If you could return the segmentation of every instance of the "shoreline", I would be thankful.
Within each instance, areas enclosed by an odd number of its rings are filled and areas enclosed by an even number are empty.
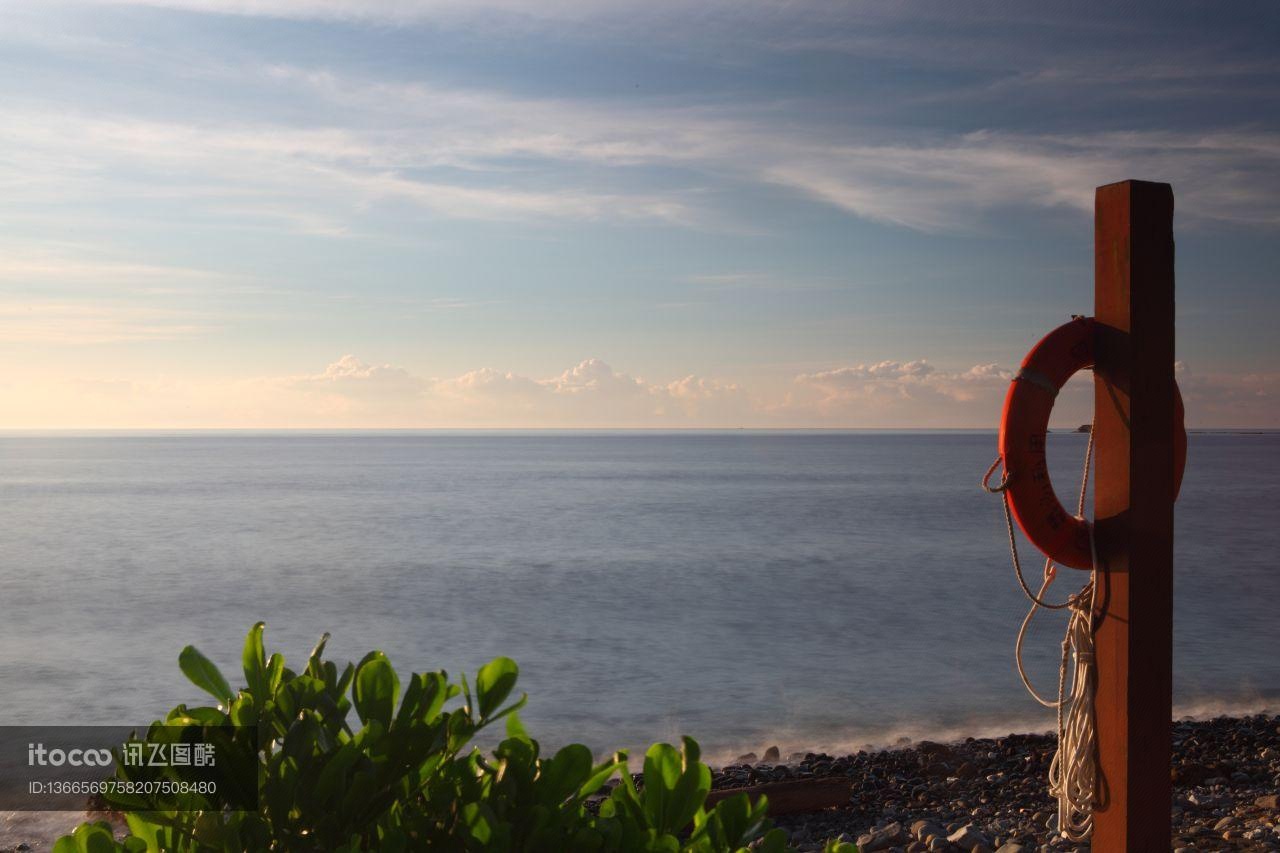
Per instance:
[[[845,778],[852,784],[848,805],[810,813],[780,816],[775,819],[800,851],[820,850],[828,838],[857,842],[863,852],[979,851],[1025,851],[1088,850],[1088,845],[1068,842],[1055,835],[1056,804],[1047,791],[1047,772],[1057,744],[1052,734],[1010,734],[994,738],[971,737],[949,743],[922,741],[903,747],[838,756],[809,752],[798,763],[732,763],[713,773],[713,790],[730,790],[772,782]],[[1280,715],[1258,715],[1174,721],[1173,800],[1173,850],[1280,850]]]
[[[921,721],[859,727],[843,731],[827,728],[820,740],[808,728],[802,732],[780,729],[755,742],[778,750],[780,757],[771,763],[796,764],[808,753],[847,754],[904,750],[924,742],[954,744],[973,739],[991,740],[1011,735],[1054,735],[1054,713],[1032,706],[1023,710],[997,715],[975,715],[947,721]],[[1221,718],[1243,719],[1259,716],[1280,716],[1280,688],[1264,690],[1254,690],[1229,697],[1198,696],[1174,702],[1172,724],[1203,722]],[[765,761],[763,757],[751,760],[752,753],[763,756],[764,752],[753,747],[747,750],[725,746],[709,747],[699,739],[704,751],[702,758],[713,770]],[[613,751],[599,751],[601,761]],[[633,755],[644,753],[641,748],[630,750]]]

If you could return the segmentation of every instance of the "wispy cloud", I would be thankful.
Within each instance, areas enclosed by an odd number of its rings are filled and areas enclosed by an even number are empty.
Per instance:
[[[327,105],[320,114],[347,117],[340,123],[308,127],[253,119],[228,122],[165,121],[124,114],[75,112],[15,102],[0,110],[0,133],[13,153],[0,167],[0,180],[13,202],[90,199],[117,206],[180,205],[187,214],[229,225],[271,227],[327,238],[357,233],[372,213],[406,210],[445,220],[657,222],[692,228],[748,227],[731,202],[717,211],[723,191],[774,186],[868,220],[929,232],[979,231],[1001,213],[1039,208],[1091,211],[1093,186],[1128,177],[1151,177],[1175,183],[1181,222],[1215,221],[1271,228],[1280,225],[1280,134],[1259,128],[1202,131],[1142,130],[1045,134],[992,130],[962,133],[917,130],[908,141],[892,128],[873,125],[794,126],[787,118],[805,106],[795,101],[726,104],[662,99],[627,101],[519,96],[501,91],[360,78],[330,69],[277,64],[237,70],[240,85],[269,84]]]
[[[1273,227],[1280,224],[1280,135],[1261,132],[1241,133],[1108,132],[1070,136],[1040,136],[979,131],[923,145],[833,146],[783,161],[765,171],[768,178],[863,217],[925,231],[966,231],[981,223],[979,217],[997,211],[1033,207],[1060,207],[1092,213],[1094,186],[1125,178],[1157,178],[1173,183],[1178,191],[1180,221],[1219,221]]]
[[[249,277],[195,267],[145,262],[94,244],[60,243],[17,245],[12,239],[0,241],[0,342],[53,347],[88,347],[105,344],[184,340],[208,335],[230,319],[227,307],[234,300],[269,292]]]
[[[678,0],[650,0],[646,4],[632,0],[498,0],[82,0],[93,5],[149,7],[212,14],[293,19],[400,24],[502,15],[548,20],[576,20],[607,14],[616,14],[657,7],[679,7]],[[774,4],[765,2],[757,2],[763,8]]]
[[[792,127],[785,117],[800,104],[705,105],[653,102],[631,105],[520,98],[493,92],[444,90],[419,84],[369,83],[323,71],[277,66],[270,72],[363,114],[387,117],[393,104],[395,122],[414,116],[434,121],[436,143],[415,157],[472,169],[496,169],[512,157],[620,168],[644,165],[681,166],[712,179],[779,184],[862,217],[925,231],[971,230],[980,216],[1013,208],[1056,207],[1092,211],[1092,187],[1128,177],[1158,177],[1178,186],[1180,215],[1194,221],[1212,220],[1274,226],[1280,219],[1280,133],[1256,129],[1191,132],[1134,130],[1068,134],[1040,134],[987,130],[956,134],[917,132],[909,144],[888,127]]]
[[[827,289],[839,283],[833,278],[815,277],[811,275],[790,275],[768,271],[739,271],[735,272],[705,273],[683,275],[680,280],[699,288],[714,291],[782,291],[791,292]]]
[[[1043,135],[989,130],[958,134],[918,133],[909,145],[885,127],[792,128],[781,105],[741,107],[647,104],[620,106],[539,99],[530,101],[490,92],[445,91],[416,84],[365,84],[331,74],[276,68],[274,73],[297,80],[344,105],[375,113],[393,103],[398,121],[409,115],[459,118],[436,143],[417,153],[416,158],[473,169],[497,169],[511,157],[622,168],[644,165],[681,166],[712,179],[781,185],[862,217],[925,231],[972,230],[983,215],[1017,208],[1056,207],[1092,211],[1092,187],[1127,177],[1158,177],[1178,186],[1180,215],[1192,221],[1211,220],[1273,226],[1280,222],[1280,134],[1257,129],[1204,132],[1126,131]],[[635,209],[672,220],[697,219],[671,200],[638,200]],[[589,203],[578,214],[593,213]]]
[[[126,342],[173,340],[192,337],[207,331],[207,319],[184,312],[134,306],[101,305],[75,301],[30,302],[0,301],[0,343],[38,344],[62,346],[85,346]]]
[[[0,109],[0,135],[12,146],[13,156],[0,165],[0,182],[8,191],[7,203],[76,198],[114,204],[180,203],[192,215],[210,216],[242,224],[248,219],[322,237],[346,234],[350,222],[375,205],[398,203],[447,219],[525,220],[532,219],[641,219],[682,221],[692,217],[679,195],[639,191],[624,193],[565,185],[544,189],[495,176],[463,183],[422,174],[446,161],[456,162],[465,146],[436,145],[432,134],[407,142],[408,133],[386,135],[354,128],[303,129],[266,124],[236,126],[167,122],[127,117],[110,118],[59,111]]]
[[[158,293],[179,292],[192,288],[234,282],[235,278],[224,273],[195,268],[88,257],[52,251],[41,252],[23,248],[4,247],[0,256],[0,284],[47,289],[51,285],[95,288],[117,294],[128,292]]]

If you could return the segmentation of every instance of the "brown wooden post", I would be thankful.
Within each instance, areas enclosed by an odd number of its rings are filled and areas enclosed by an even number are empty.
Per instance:
[[[1097,188],[1095,200],[1095,315],[1100,324],[1096,346],[1095,389],[1095,511],[1100,577],[1100,617],[1096,632],[1097,687],[1096,719],[1103,804],[1096,813],[1092,846],[1097,851],[1168,851],[1171,837],[1172,563],[1174,476],[1174,290],[1173,195],[1169,184],[1127,181]]]

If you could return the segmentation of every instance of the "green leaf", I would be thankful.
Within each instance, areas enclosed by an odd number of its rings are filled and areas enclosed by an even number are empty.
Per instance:
[[[483,847],[489,843],[493,832],[492,812],[482,803],[466,803],[461,810],[461,815],[472,839]]]
[[[685,769],[700,762],[700,747],[696,741],[692,738],[687,736],[682,736],[682,764]]]
[[[594,767],[591,774],[581,786],[578,793],[580,799],[590,796],[600,791],[604,784],[618,772],[627,770],[625,761],[619,761],[615,758]]]
[[[539,785],[539,799],[547,805],[558,805],[571,797],[586,782],[592,771],[592,756],[590,750],[582,744],[571,744],[561,749],[550,761],[543,761],[540,768]]]
[[[665,832],[670,820],[672,809],[671,798],[680,775],[681,763],[679,753],[670,744],[658,743],[652,745],[646,753],[643,768],[644,787],[642,797],[644,808],[651,826],[660,832]]]
[[[506,657],[498,657],[481,668],[476,678],[476,689],[480,719],[486,719],[499,708],[513,690],[518,677],[518,667],[514,660]]]
[[[178,659],[181,670],[191,682],[212,696],[225,706],[229,706],[234,695],[228,683],[215,665],[192,645],[188,645],[181,652]]]
[[[448,697],[448,685],[443,673],[418,673],[411,676],[400,703],[393,726],[398,732],[411,727],[434,726],[439,723],[441,711]]]
[[[509,738],[524,740],[529,740],[531,739],[518,714],[514,712],[507,717],[506,727],[506,733]]]
[[[722,840],[731,850],[746,846],[754,839],[759,836],[765,825],[767,810],[767,799],[763,797],[758,798],[755,803],[751,802],[746,794],[737,794],[718,803],[712,811],[713,818],[710,822],[717,827],[722,835]]]
[[[53,853],[115,853],[123,849],[115,840],[109,824],[105,820],[92,823],[83,823],[70,835],[61,837],[52,848]]]
[[[265,676],[267,685],[268,697],[274,697],[284,677],[285,669],[285,660],[281,654],[275,652],[270,658],[267,663],[265,671]]]
[[[755,849],[760,853],[786,853],[791,849],[788,845],[788,835],[783,829],[771,829],[764,835],[762,840]],[[836,853],[859,853],[859,848],[854,844],[846,842],[840,842]]]
[[[324,649],[330,638],[330,634],[325,632],[310,654],[308,661],[307,674],[319,678],[323,678],[323,662],[322,658]]]
[[[160,837],[163,828],[159,825],[148,820],[144,814],[131,812],[126,815],[126,821],[132,836],[141,838],[147,845],[148,849],[155,850],[160,850]]]
[[[674,792],[673,803],[676,810],[671,831],[675,832],[692,820],[702,807],[711,788],[712,778],[710,769],[697,759],[700,753],[696,742],[685,736],[684,741],[683,771]]]
[[[190,708],[181,705],[174,708],[166,717],[165,725],[188,725],[192,724],[216,726],[229,724],[228,711],[206,706]],[[225,704],[229,710],[230,700]]]
[[[361,757],[359,749],[353,743],[348,743],[339,748],[329,759],[327,763],[317,778],[313,791],[314,795],[318,801],[323,803],[332,797],[343,787],[342,783],[347,773]]]
[[[258,622],[251,629],[246,638],[242,655],[243,670],[249,690],[253,695],[258,707],[262,707],[270,697],[267,689],[266,662],[263,641],[265,622]]]
[[[393,712],[399,695],[399,679],[385,655],[378,650],[366,656],[357,668],[355,673],[353,694],[357,713],[362,723],[366,724],[371,720],[377,720],[385,730],[390,726]]]
[[[256,725],[259,709],[250,693],[242,691],[233,702],[228,713],[233,725],[242,726]]]
[[[345,695],[354,677],[355,667],[352,663],[348,663],[342,672],[340,676],[337,676],[333,692],[339,696]]]
[[[711,785],[710,769],[698,761],[699,751],[697,743],[685,737],[683,754],[668,744],[654,744],[646,754],[643,773],[645,785],[642,797],[645,811],[654,829],[661,833],[677,833],[692,821],[704,802]]]
[[[464,672],[460,677],[460,691],[464,701],[464,707],[465,713],[469,716],[473,715],[475,710],[470,686]]]

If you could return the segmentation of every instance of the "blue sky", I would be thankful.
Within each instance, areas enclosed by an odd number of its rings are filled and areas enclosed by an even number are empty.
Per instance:
[[[1093,187],[1128,177],[1171,181],[1177,197],[1179,372],[1192,426],[1280,426],[1280,294],[1280,9],[1273,4],[1012,4],[765,2],[225,0],[24,4],[0,19],[0,427],[496,427],[713,426],[933,427],[994,425],[1009,372],[1038,335],[1091,305]],[[1061,424],[1088,419],[1084,384],[1061,401]]]

